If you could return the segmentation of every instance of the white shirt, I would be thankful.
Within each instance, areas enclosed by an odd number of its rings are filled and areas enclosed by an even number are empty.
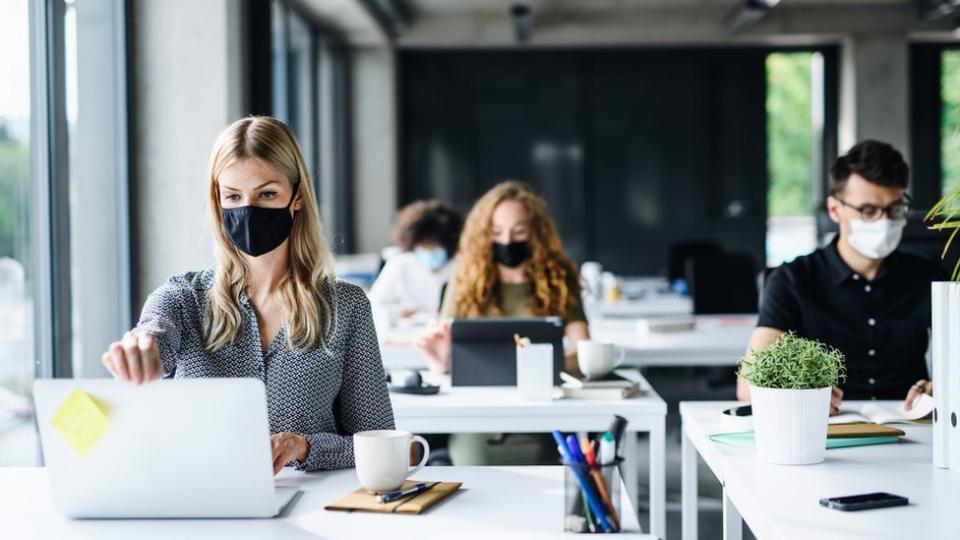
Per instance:
[[[438,313],[441,300],[440,296],[443,285],[447,282],[452,274],[454,264],[451,260],[436,271],[431,271],[421,263],[413,252],[401,252],[390,257],[371,288],[369,296],[375,310],[388,310],[395,313],[405,309],[415,309],[418,314],[434,316]]]

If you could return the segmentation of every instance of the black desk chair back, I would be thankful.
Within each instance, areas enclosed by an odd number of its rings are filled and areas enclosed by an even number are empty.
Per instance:
[[[752,314],[758,312],[758,276],[756,264],[750,255],[736,253],[721,253],[717,254],[703,254],[687,259],[686,276],[696,315],[717,314]]]
[[[721,245],[715,240],[704,239],[702,240],[686,240],[675,242],[671,244],[668,252],[668,263],[667,274],[669,282],[672,283],[677,279],[685,278],[687,261],[692,258],[698,256],[719,255],[722,251]]]

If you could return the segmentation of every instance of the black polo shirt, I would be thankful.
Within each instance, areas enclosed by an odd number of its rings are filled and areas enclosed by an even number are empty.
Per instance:
[[[947,276],[935,261],[896,251],[886,258],[873,282],[853,272],[840,257],[835,242],[781,266],[771,273],[766,283],[759,313],[758,326],[794,331],[800,336],[817,340],[839,349],[846,356],[847,380],[840,385],[847,399],[903,399],[917,379],[928,378],[925,356],[929,342],[931,282],[945,280]]]

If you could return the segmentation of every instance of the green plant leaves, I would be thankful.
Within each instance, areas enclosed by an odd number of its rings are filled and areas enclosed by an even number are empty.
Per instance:
[[[737,373],[738,377],[757,387],[781,389],[812,389],[833,386],[846,378],[845,356],[840,351],[815,340],[801,338],[791,331],[780,336],[764,348],[752,351],[751,358],[742,358]]]
[[[945,257],[960,229],[960,187],[958,187],[938,201],[929,211],[925,217],[925,221],[934,221],[938,218],[943,218],[939,222],[935,222],[927,226],[932,230],[950,232],[941,254],[941,258]],[[956,281],[960,281],[960,261],[959,259],[952,272],[951,280]]]

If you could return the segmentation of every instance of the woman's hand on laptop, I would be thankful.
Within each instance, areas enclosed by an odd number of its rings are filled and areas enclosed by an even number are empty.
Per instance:
[[[161,373],[161,362],[157,343],[152,335],[145,333],[135,333],[131,331],[124,334],[123,338],[119,341],[112,343],[102,357],[102,361],[107,370],[117,379],[141,384],[157,378]]]
[[[308,457],[310,445],[308,441],[302,436],[294,433],[286,432],[281,432],[271,436],[271,444],[274,474],[277,475],[284,466],[292,461],[305,461]]]
[[[417,343],[418,348],[424,353],[427,358],[429,367],[431,371],[442,374],[448,373],[450,368],[451,342],[451,326],[449,321],[439,321],[431,324],[423,336],[421,336]]]

